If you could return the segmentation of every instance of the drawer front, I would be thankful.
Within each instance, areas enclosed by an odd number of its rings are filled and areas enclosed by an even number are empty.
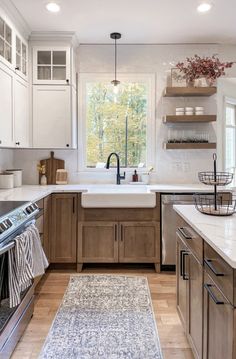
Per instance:
[[[204,245],[204,267],[206,271],[211,277],[214,281],[219,287],[228,300],[233,304],[233,270],[224,260],[220,255],[205,242]]]
[[[180,235],[182,239],[193,253],[200,262],[202,265],[203,261],[203,240],[189,225],[185,222],[183,222],[182,226],[178,228],[178,232]]]

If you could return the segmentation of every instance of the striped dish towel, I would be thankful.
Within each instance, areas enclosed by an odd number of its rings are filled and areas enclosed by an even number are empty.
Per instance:
[[[37,276],[44,274],[45,268],[49,265],[45,255],[41,244],[40,237],[38,230],[35,225],[30,225],[21,235],[17,236],[14,240],[15,246],[8,251],[8,258],[9,274],[8,278],[9,284],[9,299],[11,308],[17,306],[21,301],[21,293],[26,289],[32,284],[32,279]]]

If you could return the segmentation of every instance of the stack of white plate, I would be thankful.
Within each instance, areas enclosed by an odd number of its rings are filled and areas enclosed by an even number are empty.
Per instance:
[[[195,107],[195,115],[204,115],[204,107]]]
[[[179,116],[177,115],[181,116],[185,114],[185,112],[184,108],[178,107],[176,107],[176,115]]]

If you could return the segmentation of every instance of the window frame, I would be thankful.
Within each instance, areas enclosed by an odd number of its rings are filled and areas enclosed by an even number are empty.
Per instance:
[[[235,117],[235,122],[236,120],[236,99],[234,98],[225,97],[224,102],[224,135],[223,139],[224,143],[223,160],[224,166],[224,171],[228,171],[231,169],[227,168],[226,167],[226,132],[227,128],[234,128],[236,133],[236,122],[234,126],[230,125],[227,125],[226,120],[226,110],[228,105],[234,107]],[[236,165],[236,143],[234,148],[235,152],[235,161],[234,166],[233,168],[235,173]],[[236,142],[236,137],[235,139],[235,144]]]
[[[113,73],[81,73],[79,79],[79,115],[78,138],[78,166],[79,172],[106,172],[106,168],[95,168],[87,167],[86,161],[87,157],[86,138],[87,131],[86,124],[86,82],[92,82],[105,81],[110,82],[114,75]],[[148,85],[148,95],[147,112],[148,116],[147,125],[146,167],[138,169],[142,172],[145,172],[150,165],[155,166],[156,133],[155,118],[155,89],[156,83],[155,78],[155,74],[151,73],[141,73],[119,73],[118,77],[121,82],[128,81],[146,82]],[[133,172],[135,168],[128,168],[122,167],[122,171]],[[109,170],[115,172],[117,168],[112,168]]]

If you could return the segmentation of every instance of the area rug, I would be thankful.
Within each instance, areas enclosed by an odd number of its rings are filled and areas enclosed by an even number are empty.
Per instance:
[[[107,275],[76,275],[72,276],[60,307],[55,318],[39,358],[46,359],[163,359],[162,355],[151,300],[147,279],[145,277],[137,276]]]

